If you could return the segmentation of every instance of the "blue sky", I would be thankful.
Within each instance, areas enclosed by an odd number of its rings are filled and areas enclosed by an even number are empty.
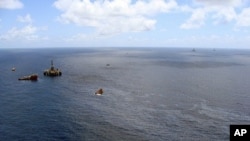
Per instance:
[[[29,0],[0,0],[0,48],[17,47],[31,47],[35,48],[46,47],[137,47],[179,47],[224,48],[250,48],[250,0],[43,0],[39,1]]]

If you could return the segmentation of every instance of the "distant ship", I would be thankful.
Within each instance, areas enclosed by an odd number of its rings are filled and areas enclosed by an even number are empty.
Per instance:
[[[103,93],[103,89],[102,88],[98,89],[95,93],[95,95],[102,95]]]
[[[34,74],[28,76],[24,76],[18,79],[19,80],[27,80],[36,81],[38,79],[38,75]]]
[[[192,50],[194,53],[196,51],[194,47]]]
[[[62,74],[62,72],[57,68],[55,69],[53,65],[53,60],[51,60],[51,68],[44,71],[44,75],[47,76],[61,76]]]

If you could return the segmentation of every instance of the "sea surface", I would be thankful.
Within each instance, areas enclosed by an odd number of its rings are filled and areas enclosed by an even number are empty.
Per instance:
[[[250,124],[250,50],[230,49],[197,49],[194,53],[191,48],[52,48],[38,49],[0,49],[0,141],[58,141],[176,141],[229,141],[229,124]],[[50,68],[50,61],[54,60],[54,66],[62,71],[62,77],[49,77],[43,76],[43,70]],[[38,73],[38,81],[18,81],[18,77]],[[101,97],[94,94],[99,87],[105,91]],[[14,66],[17,71],[10,71]]]

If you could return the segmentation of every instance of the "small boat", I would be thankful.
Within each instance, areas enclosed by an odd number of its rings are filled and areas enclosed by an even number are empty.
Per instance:
[[[95,95],[102,95],[103,93],[103,89],[102,88],[98,89],[95,93]]]
[[[194,47],[192,50],[194,53],[196,51]]]
[[[17,69],[14,67],[10,70],[15,71]]]
[[[34,74],[28,76],[24,76],[18,79],[19,80],[27,80],[36,81],[38,79],[38,75]]]

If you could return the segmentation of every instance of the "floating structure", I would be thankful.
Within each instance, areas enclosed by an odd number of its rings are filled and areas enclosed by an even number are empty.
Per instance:
[[[38,75],[34,74],[28,76],[24,76],[18,79],[19,80],[27,80],[36,81],[38,79]]]
[[[103,93],[103,89],[102,88],[98,89],[95,93],[95,95],[102,95]]]
[[[57,68],[55,69],[53,65],[53,60],[51,60],[51,68],[44,71],[44,75],[47,76],[61,76],[62,74],[62,72]]]

